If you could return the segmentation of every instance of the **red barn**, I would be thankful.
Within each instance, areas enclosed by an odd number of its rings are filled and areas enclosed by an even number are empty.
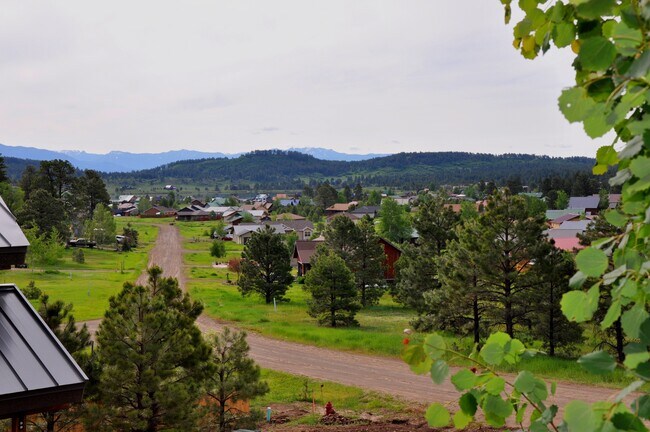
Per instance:
[[[384,266],[385,277],[386,281],[395,281],[395,262],[400,258],[401,254],[401,250],[395,245],[389,241],[383,238],[380,238],[380,242],[384,250],[385,257]]]

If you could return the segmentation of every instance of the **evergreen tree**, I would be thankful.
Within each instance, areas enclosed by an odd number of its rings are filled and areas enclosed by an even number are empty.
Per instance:
[[[48,295],[42,294],[39,299],[39,314],[45,323],[52,331],[65,348],[84,371],[88,371],[91,359],[86,350],[91,344],[91,339],[86,324],[78,329],[72,312],[73,304],[65,304],[61,301],[50,302]],[[40,415],[44,423],[44,430],[51,432],[55,430],[64,430],[66,426],[70,426],[78,420],[79,414],[77,410],[68,408],[58,411],[43,412]],[[86,391],[86,396],[93,391]]]
[[[123,238],[121,242],[121,251],[129,251],[134,248],[138,246],[138,231],[133,228],[129,222],[123,229],[122,234]]]
[[[445,206],[444,197],[420,199],[418,210],[413,219],[414,227],[419,235],[417,245],[405,245],[397,265],[396,300],[413,308],[419,313],[426,315],[428,306],[424,302],[424,293],[439,288],[440,284],[437,279],[437,269],[434,259],[442,253],[446,246],[447,242],[455,238],[454,227],[459,223],[459,216],[451,209]]]
[[[505,330],[512,338],[516,324],[531,324],[527,319],[533,308],[529,300],[539,282],[537,272],[528,270],[531,264],[539,256],[540,252],[547,244],[542,232],[545,227],[544,217],[539,216],[535,217],[529,216],[525,200],[520,196],[513,196],[507,189],[503,192],[498,191],[489,198],[486,212],[478,218],[477,245],[470,252],[470,259],[477,267],[479,282],[485,295],[484,299],[490,305],[486,312],[493,324],[505,326]]]
[[[410,238],[412,230],[410,222],[406,213],[402,207],[398,205],[396,201],[390,198],[387,198],[382,201],[379,214],[380,218],[379,220],[378,229],[381,236],[393,242],[400,243]]]
[[[371,219],[365,217],[360,220],[356,226],[358,233],[356,237],[356,247],[352,255],[349,265],[354,274],[355,283],[359,296],[360,303],[364,307],[371,305],[377,304],[386,289],[386,285],[384,277],[384,268],[385,254],[378,237],[375,232],[373,223]]]
[[[21,210],[24,203],[24,195],[21,189],[12,185],[9,183],[0,182],[0,195],[7,206],[11,212],[15,215]]]
[[[345,202],[347,203],[351,202],[353,198],[353,194],[351,188],[348,186],[350,185],[345,185],[343,192],[343,197]]]
[[[39,186],[47,191],[54,197],[59,199],[63,199],[64,193],[71,190],[76,180],[75,175],[75,170],[73,166],[70,162],[63,160],[57,159],[49,161],[41,161],[38,173],[38,178]]]
[[[53,196],[43,189],[39,189],[32,192],[30,196],[16,216],[21,226],[27,229],[32,228],[36,228],[40,234],[49,234],[55,230],[64,238],[68,238],[69,232],[68,219],[65,204],[62,200]]]
[[[38,178],[38,174],[36,169],[33,165],[28,165],[23,172],[19,183],[20,187],[23,191],[25,200],[27,200],[30,198],[32,191],[38,189],[38,184],[37,186]]]
[[[533,270],[540,276],[540,283],[533,292],[533,298],[535,302],[535,309],[533,322],[532,333],[535,338],[542,341],[550,356],[554,356],[558,348],[566,347],[582,341],[582,329],[580,325],[574,322],[569,322],[561,311],[560,302],[562,295],[570,290],[569,281],[576,271],[574,260],[569,254],[558,249],[549,244],[546,252],[540,255],[540,259],[536,260]]]
[[[7,168],[4,157],[0,154],[0,183],[9,182],[9,178],[7,174]]]
[[[317,319],[319,324],[334,327],[353,325],[359,325],[354,317],[360,308],[357,298],[358,294],[354,282],[353,275],[339,256],[323,247],[318,253],[312,268],[307,274],[303,288],[311,294],[312,298],[308,302],[308,314]]]
[[[461,334],[472,334],[474,343],[479,343],[481,335],[485,333],[486,327],[484,321],[485,303],[481,301],[481,282],[478,276],[478,268],[471,258],[471,251],[477,247],[476,240],[479,228],[474,220],[469,220],[457,227],[457,239],[452,240],[447,244],[444,254],[437,256],[435,260],[438,271],[439,289],[427,291],[424,295],[425,312],[420,315],[420,327],[429,328],[448,329]]]
[[[217,404],[210,407],[210,413],[214,418],[211,422],[216,423],[218,432],[225,432],[231,430],[250,414],[240,410],[236,404],[237,401],[248,401],[268,393],[269,389],[268,384],[260,380],[261,370],[249,356],[249,346],[246,340],[246,332],[232,331],[226,326],[221,334],[215,334],[212,339],[214,369],[207,380],[207,395]]]
[[[120,293],[110,299],[108,309],[97,333],[98,356],[103,368],[101,375],[101,409],[104,414],[103,425],[109,429],[126,431],[151,432],[162,430],[193,430],[195,425],[200,387],[204,380],[211,352],[194,322],[203,310],[201,304],[191,300],[188,294],[183,294],[175,279],[162,277],[162,271],[158,266],[148,269],[149,277],[147,287],[126,283]]]
[[[361,184],[359,183],[357,183],[354,188],[354,199],[358,201],[363,201],[364,197],[363,189]]]
[[[315,205],[319,207],[323,210],[331,206],[337,202],[338,198],[338,193],[327,181],[318,187],[315,192],[314,201]]]
[[[107,190],[104,182],[100,175],[97,171],[87,169],[79,179],[74,188],[75,194],[78,198],[78,208],[80,212],[88,218],[92,217],[96,207],[100,204],[106,206],[110,206],[110,196]]]
[[[141,197],[138,203],[137,207],[139,212],[142,213],[152,207],[152,205],[151,201],[148,196],[143,196],[145,197]]]
[[[553,208],[562,210],[567,208],[569,203],[569,197],[567,193],[563,190],[560,190],[556,192],[555,207]]]
[[[226,254],[226,250],[225,245],[223,241],[219,239],[217,239],[212,242],[211,248],[210,246],[210,252],[211,256],[217,258],[221,258],[225,256]]]
[[[333,251],[345,261],[343,262],[350,263],[355,252],[358,246],[359,234],[359,230],[353,221],[349,218],[342,215],[338,215],[332,219],[330,223],[325,228],[323,232],[325,246]]]
[[[244,296],[256,293],[262,296],[267,304],[272,303],[274,298],[278,301],[285,301],[284,296],[293,279],[291,273],[290,254],[280,234],[276,234],[273,229],[268,226],[258,232],[253,234],[242,252],[241,273],[238,283],[239,290]]]
[[[382,201],[382,197],[380,193],[376,190],[372,190],[369,194],[366,200],[366,204],[370,206],[378,206],[380,205]]]

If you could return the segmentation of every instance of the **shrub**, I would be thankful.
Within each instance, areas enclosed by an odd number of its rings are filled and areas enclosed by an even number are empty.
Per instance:
[[[33,300],[37,299],[41,296],[42,292],[41,289],[36,286],[34,281],[32,279],[22,291],[23,293],[28,299]]]
[[[72,257],[73,261],[74,261],[81,264],[85,263],[85,257],[84,253],[82,249],[76,249],[78,248],[74,249],[72,253]]]

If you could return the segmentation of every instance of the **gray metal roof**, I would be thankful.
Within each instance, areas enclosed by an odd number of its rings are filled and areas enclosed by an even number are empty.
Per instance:
[[[576,209],[598,208],[598,206],[600,199],[599,195],[591,195],[593,196],[579,197],[570,197],[568,207]]]
[[[11,284],[1,284],[0,289],[0,418],[22,413],[38,412],[67,403],[80,401],[83,393],[83,389],[88,378],[16,286]]]
[[[29,246],[29,242],[18,225],[16,219],[7,206],[1,196],[0,199],[0,247],[24,247]]]

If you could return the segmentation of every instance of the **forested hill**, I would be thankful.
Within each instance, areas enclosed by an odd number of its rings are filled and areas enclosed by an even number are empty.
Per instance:
[[[361,161],[348,162],[319,160],[311,156],[296,152],[272,150],[252,152],[233,159],[223,158],[181,161],[146,170],[127,173],[109,173],[104,176],[111,180],[121,182],[149,180],[166,182],[177,181],[199,182],[212,181],[248,182],[269,188],[300,188],[303,181],[336,178],[359,180],[366,186],[418,187],[432,184],[458,184],[474,182],[482,180],[500,183],[518,175],[524,184],[535,184],[542,178],[553,175],[564,175],[579,171],[591,170],[595,160],[584,157],[562,158],[521,154],[492,155],[457,152],[413,153],[402,153]]]

